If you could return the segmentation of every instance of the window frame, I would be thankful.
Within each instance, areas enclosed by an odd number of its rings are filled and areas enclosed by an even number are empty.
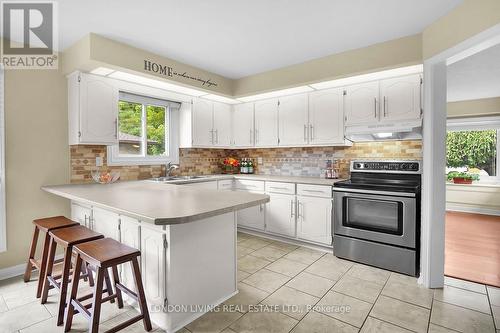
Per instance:
[[[500,116],[492,116],[490,117],[476,117],[454,118],[449,118],[447,121],[447,132],[452,131],[471,131],[492,130],[496,130],[497,134],[496,155],[496,176],[481,176],[478,183],[500,182]]]
[[[141,135],[141,155],[120,155],[119,150],[119,143],[107,147],[108,165],[113,166],[138,165],[160,165],[168,163],[178,163],[179,159],[179,151],[178,129],[180,125],[178,115],[181,104],[179,103],[145,95],[122,91],[120,91],[120,96],[118,102],[123,101],[140,104],[142,105],[141,124],[142,128]],[[147,117],[146,110],[147,106],[156,106],[165,107],[165,122],[166,140],[165,150],[167,154],[159,156],[147,155],[147,125],[146,121]],[[119,129],[118,115],[117,113],[117,126]]]

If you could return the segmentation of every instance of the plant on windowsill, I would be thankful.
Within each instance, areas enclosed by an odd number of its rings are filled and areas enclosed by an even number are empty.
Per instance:
[[[235,174],[239,172],[239,168],[240,164],[238,160],[234,158],[230,157],[229,158],[225,158],[223,161],[223,173],[230,174]]]
[[[479,180],[479,175],[474,173],[467,172],[463,172],[454,171],[447,173],[447,181],[451,181],[455,184],[472,184],[473,181],[475,181]]]

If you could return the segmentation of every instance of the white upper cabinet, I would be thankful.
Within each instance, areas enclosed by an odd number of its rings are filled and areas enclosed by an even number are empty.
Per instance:
[[[227,104],[220,103],[214,102],[213,105],[213,145],[219,147],[228,147],[232,144],[231,125],[232,113],[231,106]]]
[[[421,118],[421,76],[417,74],[415,75],[388,79],[380,81],[380,90],[381,102],[380,111],[381,115],[380,117],[381,121],[408,120],[413,120]]]
[[[260,101],[255,103],[255,147],[278,146],[278,99],[270,99],[268,100]]]
[[[201,99],[194,99],[192,107],[192,142],[194,146],[211,146],[213,142],[214,138],[213,123],[213,102]]]
[[[77,72],[68,76],[69,145],[86,144],[94,144],[111,145],[118,143],[118,132],[117,123],[119,92],[113,80],[99,76]]]
[[[254,103],[244,103],[242,104],[238,104],[234,106],[233,117],[233,143],[235,147],[250,147],[254,145],[254,139],[255,135],[254,126]]]
[[[309,125],[308,129],[309,139],[309,144],[313,145],[330,144],[344,144],[344,102],[343,89],[339,88],[335,89],[332,89],[310,93],[309,98]]]
[[[345,88],[346,95],[345,96],[345,109],[346,125],[367,124],[377,122],[379,118],[379,81],[365,83],[349,86]]]
[[[308,143],[308,94],[302,94],[300,95],[296,95],[285,97],[279,99],[278,113],[279,125],[279,145],[282,146],[303,145]]]

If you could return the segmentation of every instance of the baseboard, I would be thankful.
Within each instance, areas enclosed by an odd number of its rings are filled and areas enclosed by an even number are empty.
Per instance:
[[[489,215],[500,216],[500,210],[486,208],[478,207],[471,207],[462,205],[452,204],[446,204],[446,210],[449,211],[463,212],[470,213],[474,213],[478,214]]]
[[[0,270],[0,280],[2,280],[14,277],[23,275],[25,271],[26,267],[26,263],[25,263],[1,269]],[[58,260],[63,258],[63,254],[55,255],[55,259]]]
[[[24,274],[26,267],[26,263],[18,265],[9,267],[1,269],[0,270],[0,280],[2,280],[22,275]]]

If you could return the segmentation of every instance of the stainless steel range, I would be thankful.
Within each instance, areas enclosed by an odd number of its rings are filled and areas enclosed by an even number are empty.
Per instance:
[[[420,204],[421,170],[420,161],[352,161],[350,169],[351,173],[351,179],[335,183],[333,190],[334,199],[333,224],[334,235],[333,239],[334,255],[343,258],[414,276],[418,275],[419,261]]]

